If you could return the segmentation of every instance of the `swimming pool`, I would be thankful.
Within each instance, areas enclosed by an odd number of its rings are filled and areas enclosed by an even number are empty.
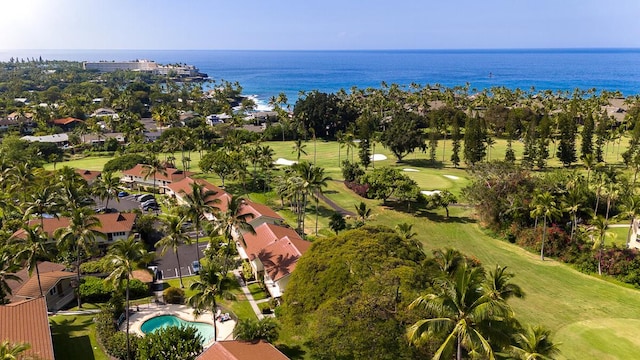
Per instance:
[[[201,322],[195,322],[187,321],[173,315],[160,315],[146,320],[141,326],[140,330],[145,334],[152,332],[158,329],[173,326],[191,326],[197,329],[198,334],[202,336],[204,340],[204,345],[214,340],[214,329],[213,325]]]

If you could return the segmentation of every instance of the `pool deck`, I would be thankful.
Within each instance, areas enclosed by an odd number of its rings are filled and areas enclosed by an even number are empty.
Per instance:
[[[192,308],[184,305],[173,305],[169,304],[163,305],[149,304],[139,306],[139,311],[135,311],[137,307],[131,307],[134,311],[130,316],[130,332],[143,336],[141,329],[141,325],[147,320],[154,317],[164,315],[174,315],[184,320],[201,322],[215,325],[217,330],[217,341],[233,340],[233,330],[236,324],[236,320],[229,320],[224,322],[216,321],[214,322],[210,312],[206,312],[197,318],[194,318]],[[212,341],[203,345],[206,348],[214,344]],[[127,325],[123,322],[120,329],[124,331]]]

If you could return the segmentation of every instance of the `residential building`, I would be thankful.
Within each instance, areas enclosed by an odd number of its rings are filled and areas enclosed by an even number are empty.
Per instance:
[[[83,63],[83,68],[87,70],[96,70],[100,72],[112,72],[120,70],[124,70],[148,72],[159,75],[167,76],[188,77],[206,77],[206,74],[200,73],[198,68],[192,65],[181,64],[173,65],[160,65],[153,61],[139,59],[141,60],[119,62],[113,61],[87,62]]]
[[[285,290],[290,278],[290,274],[294,271],[298,260],[310,247],[311,243],[302,239],[293,229],[284,226],[268,223],[264,223],[254,228],[255,233],[247,232],[242,233],[243,241],[238,241],[237,246],[241,258],[248,261],[251,266],[256,279],[262,278],[268,291],[273,298],[281,297]]]
[[[150,187],[148,188],[156,187],[163,193],[167,190],[167,186],[173,183],[186,178],[194,174],[193,172],[180,170],[175,168],[169,167],[166,168],[161,171],[156,172],[155,177],[155,184],[154,181],[154,174],[150,174],[148,166],[142,164],[138,164],[134,167],[122,172],[121,182],[128,184],[131,187],[137,186],[138,187]]]
[[[116,111],[110,108],[99,108],[93,112],[90,116],[93,117],[109,117],[118,118],[118,115]],[[95,98],[94,101],[96,100]]]
[[[211,198],[214,202],[213,206],[214,206],[222,211],[226,211],[228,204],[231,199],[231,195],[221,188],[208,182],[203,179],[194,179],[190,177],[187,177],[176,182],[170,184],[166,186],[166,194],[175,198],[179,204],[185,204],[186,202],[184,199],[185,195],[192,194],[192,184],[196,183],[203,186],[203,191],[212,191],[216,194]],[[205,214],[206,218],[210,221],[214,219],[213,214]]]
[[[224,123],[229,121],[232,119],[232,116],[225,113],[220,113],[222,114],[216,114],[208,115],[206,118],[206,123],[211,126]]]
[[[132,233],[138,215],[134,213],[108,213],[106,214],[95,214],[96,218],[100,221],[101,226],[95,229],[104,235],[100,237],[96,241],[99,247],[107,247],[112,243],[120,239],[127,239]],[[66,227],[70,224],[70,219],[66,217],[58,218],[46,218],[42,220],[44,232],[47,234],[50,241],[54,241],[53,235],[57,229]],[[20,228],[12,237],[23,238],[24,230]],[[39,225],[41,219],[33,219],[29,221],[29,226]]]
[[[69,144],[69,138],[67,134],[63,133],[62,134],[58,134],[39,136],[24,136],[20,139],[32,142],[40,142],[53,143],[60,147],[67,147]]]
[[[76,274],[72,272],[66,271],[64,265],[45,261],[38,263],[38,270],[40,274],[40,281],[46,301],[48,311],[57,311],[66,305],[74,299],[73,282],[75,278]],[[13,303],[40,297],[40,293],[37,276],[34,270],[30,277],[27,269],[22,269],[14,274],[21,280],[17,281],[10,280],[7,282],[12,293],[8,300]]]
[[[250,342],[232,340],[230,341],[219,341],[215,343],[200,355],[197,359],[200,360],[288,360],[289,358],[269,343],[264,341]]]
[[[35,299],[23,301],[2,306],[0,306],[0,339],[7,340],[11,343],[28,343],[30,348],[24,355],[43,360],[51,360],[55,359],[54,354],[53,344],[47,311],[46,303],[44,298],[40,297]]]
[[[284,219],[276,212],[269,207],[265,205],[253,202],[248,200],[244,200],[241,206],[239,211],[239,215],[247,215],[246,220],[254,229],[259,226],[265,223],[275,224],[280,225],[284,224]]]
[[[100,171],[81,169],[75,169],[75,172],[79,174],[89,185],[93,184],[101,175],[102,172]]]
[[[83,121],[82,120],[70,117],[66,117],[68,118],[55,119],[50,121],[50,124],[60,127],[64,132],[68,132],[71,131],[77,126],[83,123]]]

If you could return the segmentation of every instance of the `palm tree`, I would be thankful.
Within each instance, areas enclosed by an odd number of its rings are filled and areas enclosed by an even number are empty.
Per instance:
[[[159,173],[163,175],[167,175],[166,170],[162,165],[158,159],[154,158],[150,161],[150,164],[143,165],[144,168],[143,173],[145,182],[152,175],[153,183],[154,193],[157,193],[156,178],[156,174]]]
[[[434,354],[433,359],[451,359],[455,350],[455,359],[461,360],[463,356],[463,348],[468,352],[480,353],[486,358],[494,359],[494,351],[490,342],[500,329],[505,328],[511,324],[512,310],[503,298],[496,298],[486,290],[492,288],[487,284],[485,270],[481,267],[474,267],[465,262],[461,262],[451,277],[443,278],[438,284],[434,292],[420,296],[410,304],[409,309],[420,308],[426,310],[430,317],[418,321],[410,326],[407,333],[410,343],[419,344],[426,340],[436,336],[444,335],[444,339]],[[511,285],[506,281],[499,281],[501,288]]]
[[[415,237],[419,234],[412,230],[413,224],[406,223],[400,223],[395,226],[395,229],[402,238],[410,242],[419,248],[422,248],[422,243]]]
[[[182,277],[180,261],[178,251],[180,246],[184,244],[191,244],[191,238],[185,230],[184,224],[185,218],[176,216],[167,216],[164,221],[164,232],[166,235],[154,245],[157,248],[161,248],[160,255],[164,256],[169,249],[172,249],[176,257],[178,268],[178,272],[181,288],[184,288]]]
[[[587,186],[589,185],[590,179],[590,175],[591,171],[594,167],[596,164],[596,159],[594,154],[586,154],[583,158],[583,163],[585,167],[587,170]]]
[[[183,193],[183,199],[186,204],[187,213],[189,217],[194,223],[196,232],[196,249],[197,259],[200,260],[199,239],[199,234],[201,230],[201,220],[205,218],[205,214],[210,214],[220,210],[214,205],[220,201],[212,197],[218,192],[207,189],[203,185],[193,181],[190,185],[190,193]]]
[[[186,300],[188,304],[193,307],[194,311],[193,310],[194,317],[200,316],[203,312],[207,310],[211,312],[214,324],[214,341],[217,341],[217,331],[216,320],[215,318],[217,305],[216,296],[218,295],[221,275],[214,268],[210,261],[201,271],[199,280],[195,280],[190,286],[190,290],[195,291],[195,293]]]
[[[106,280],[115,285],[120,285],[124,280],[125,284],[125,298],[126,306],[125,315],[126,327],[127,349],[127,359],[129,359],[131,354],[130,346],[129,325],[129,303],[130,281],[133,271],[142,265],[146,265],[154,259],[155,254],[146,250],[143,243],[134,236],[131,236],[127,239],[122,239],[118,240],[112,244],[106,257],[107,261],[111,263],[114,269]]]
[[[227,201],[227,211],[219,211],[214,219],[211,233],[223,237],[227,242],[226,253],[226,257],[222,271],[223,275],[227,275],[229,259],[234,231],[238,234],[240,239],[244,242],[243,233],[250,232],[248,233],[256,234],[253,227],[249,222],[256,216],[252,213],[241,213],[241,211],[245,201],[242,197],[236,197],[234,196]],[[223,280],[221,277],[219,281]]]
[[[542,215],[543,219],[543,228],[541,248],[541,260],[544,260],[544,248],[546,237],[546,231],[547,219],[552,219],[557,218],[560,214],[560,210],[556,206],[556,202],[554,198],[549,191],[539,194],[535,197],[533,203],[535,208],[530,212],[530,216],[537,218]]]
[[[9,280],[14,281],[20,282],[22,280],[14,273],[20,269],[20,267],[17,261],[15,261],[15,254],[11,251],[12,249],[8,246],[0,246],[0,304],[6,304],[5,296],[12,294],[11,288],[8,283]]]
[[[555,358],[560,352],[557,344],[554,344],[550,337],[551,333],[548,329],[538,326],[533,327],[529,326],[525,328],[513,335],[513,345],[510,346],[509,351],[510,354],[513,358],[521,360],[550,360]]]
[[[296,153],[298,163],[300,160],[301,154],[307,155],[307,152],[304,150],[306,146],[306,144],[303,144],[301,138],[299,138],[295,140],[293,148],[293,152]]]
[[[25,260],[29,276],[32,276],[34,268],[36,272],[40,296],[44,296],[41,283],[40,275],[38,267],[38,259],[48,256],[49,252],[45,246],[48,239],[47,235],[42,232],[42,227],[38,226],[32,227],[25,225],[23,228],[25,237],[22,239],[13,238],[18,244],[20,250],[16,256],[17,258]]]
[[[90,254],[97,238],[105,235],[97,230],[101,225],[100,220],[94,215],[92,211],[87,208],[78,208],[72,210],[68,226],[66,227],[57,229],[54,233],[58,246],[75,253],[76,257],[76,266],[77,274],[76,285],[80,286],[80,266],[82,262],[82,254]],[[82,307],[81,299],[78,292],[77,295],[78,308]]]
[[[636,195],[631,195],[623,197],[623,198],[619,208],[620,213],[615,217],[626,218],[630,220],[630,224],[627,236],[627,247],[629,247],[631,240],[633,230],[633,226],[636,219],[640,214],[640,198]]]
[[[366,223],[366,220],[370,217],[371,213],[371,209],[367,207],[367,205],[363,202],[361,202],[357,205],[355,205],[356,212],[358,216],[362,221],[364,223]]]
[[[94,187],[96,195],[98,195],[102,201],[106,200],[105,204],[105,208],[108,208],[108,206],[110,199],[114,198],[119,201],[118,195],[120,182],[120,177],[114,176],[112,172],[103,172],[97,182],[95,187]]]
[[[327,187],[327,182],[333,179],[329,176],[325,176],[324,172],[324,168],[312,166],[311,177],[312,178],[308,179],[310,189],[314,193],[315,205],[315,216],[316,214],[315,223],[315,234],[317,237],[318,231],[318,219],[319,197],[323,192],[323,188]]]
[[[593,218],[590,223],[592,226],[592,230],[596,236],[593,247],[594,249],[598,249],[598,274],[602,276],[602,255],[605,242],[605,237],[610,237],[614,235],[607,231],[609,227],[609,220],[599,215]]]
[[[11,344],[9,340],[5,340],[0,343],[0,360],[14,360],[23,359],[22,354],[31,348],[31,345],[28,343],[12,343]]]
[[[33,214],[38,214],[40,221],[40,227],[43,228],[44,226],[43,220],[46,213],[56,213],[56,209],[60,205],[57,186],[52,185],[50,186],[43,186],[33,190],[30,194],[30,200],[26,203],[27,207],[24,213],[24,220],[28,220],[29,216]]]

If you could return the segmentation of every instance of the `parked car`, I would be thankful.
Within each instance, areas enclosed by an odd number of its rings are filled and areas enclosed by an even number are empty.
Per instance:
[[[118,212],[118,210],[114,208],[110,208],[100,207],[95,209],[96,213],[114,213]]]
[[[192,267],[194,271],[195,274],[199,274],[200,270],[201,270],[201,266],[198,260],[192,262]]]
[[[128,196],[130,194],[126,191],[121,191],[118,193],[118,197],[121,198]]]
[[[155,199],[149,199],[151,200],[147,200],[141,203],[141,207],[146,207],[150,205],[153,205],[158,206],[158,205]]]
[[[142,203],[149,200],[154,200],[155,202],[155,198],[154,195],[150,194],[142,194],[137,197],[137,201],[141,202]]]
[[[160,208],[157,203],[150,203],[152,204],[147,204],[147,205],[142,207],[143,210],[146,211],[155,211],[160,210]]]

